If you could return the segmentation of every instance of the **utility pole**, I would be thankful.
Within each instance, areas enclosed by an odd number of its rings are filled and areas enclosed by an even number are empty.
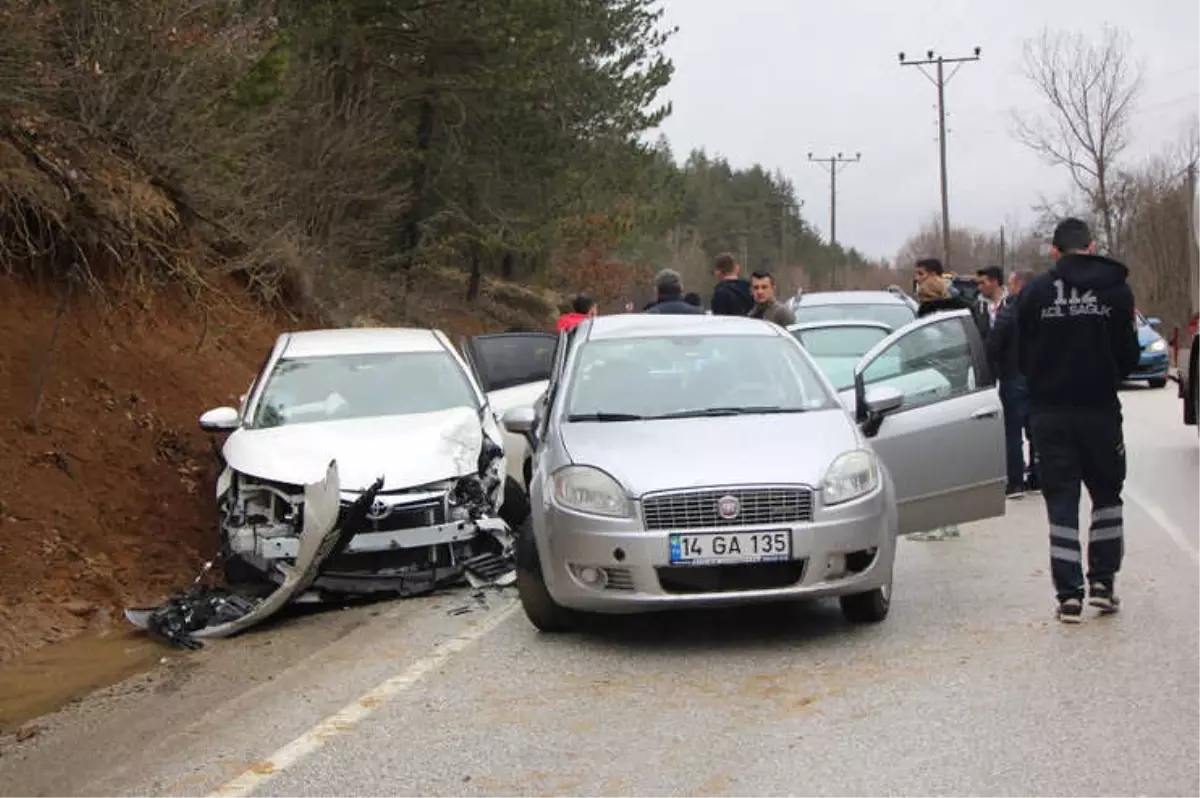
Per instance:
[[[1006,249],[1005,244],[1005,228],[1002,224],[1000,228],[999,247],[999,265],[1003,271],[1005,264]]]
[[[917,66],[925,76],[933,82],[937,90],[939,126],[940,172],[942,215],[943,252],[943,267],[950,272],[950,230],[948,208],[947,156],[944,94],[945,86],[958,70],[962,63],[980,60],[981,48],[976,46],[971,57],[946,58],[929,49],[926,53],[926,60],[920,61],[906,60],[904,51],[899,53],[899,61],[902,66]],[[936,77],[930,75],[923,67],[931,64],[936,66]],[[945,75],[944,68],[945,64],[957,64],[949,76]]]
[[[856,153],[853,159],[847,158],[840,152],[833,156],[826,158],[815,158],[810,151],[807,155],[809,161],[820,164],[829,171],[830,177],[830,242],[831,246],[836,244],[836,177],[840,167],[850,163],[857,163],[861,161],[861,153]]]
[[[1193,314],[1200,310],[1200,207],[1197,203],[1197,162],[1194,158],[1188,166],[1187,173],[1189,220],[1188,224],[1189,234],[1188,248],[1189,256],[1189,313]]]

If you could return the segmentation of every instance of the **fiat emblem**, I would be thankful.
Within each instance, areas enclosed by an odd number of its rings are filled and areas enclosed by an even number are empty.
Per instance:
[[[727,495],[718,499],[717,506],[717,512],[720,518],[727,520],[735,518],[739,514],[740,508],[740,502],[735,496]]]

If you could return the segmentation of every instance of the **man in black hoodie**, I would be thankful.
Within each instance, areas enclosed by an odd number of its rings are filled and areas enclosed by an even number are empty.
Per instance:
[[[1079,524],[1080,483],[1087,488],[1093,505],[1087,554],[1089,603],[1108,614],[1119,608],[1114,581],[1123,560],[1123,518],[1121,494],[1126,471],[1121,405],[1117,392],[1120,382],[1138,363],[1140,348],[1137,340],[1134,296],[1127,282],[1128,269],[1120,262],[1098,255],[1087,224],[1071,217],[1057,225],[1051,247],[1056,264],[1021,291],[1017,301],[1017,352],[1020,369],[1028,381],[1031,429],[1040,460],[1040,480],[1049,518],[1051,571],[1059,605],[1058,617],[1066,623],[1080,622],[1085,591]]]
[[[713,293],[710,308],[713,315],[723,315],[746,316],[755,306],[749,282],[740,277],[740,266],[732,254],[722,253],[715,259],[713,273],[717,283]]]

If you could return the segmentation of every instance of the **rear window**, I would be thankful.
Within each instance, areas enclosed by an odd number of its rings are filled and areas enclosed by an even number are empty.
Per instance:
[[[916,314],[904,304],[875,304],[871,303],[807,305],[801,303],[795,310],[796,323],[803,323],[833,321],[873,321],[885,324],[895,330],[915,320]]]

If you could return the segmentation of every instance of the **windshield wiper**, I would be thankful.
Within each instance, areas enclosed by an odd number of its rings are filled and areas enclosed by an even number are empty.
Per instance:
[[[658,419],[727,416],[760,414],[806,413],[806,408],[773,406],[731,406],[729,407],[716,407],[673,412],[652,417]]]
[[[567,422],[585,422],[589,421],[598,422],[616,422],[644,420],[646,417],[635,414],[603,412],[598,412],[594,413],[572,414],[567,417]]]

